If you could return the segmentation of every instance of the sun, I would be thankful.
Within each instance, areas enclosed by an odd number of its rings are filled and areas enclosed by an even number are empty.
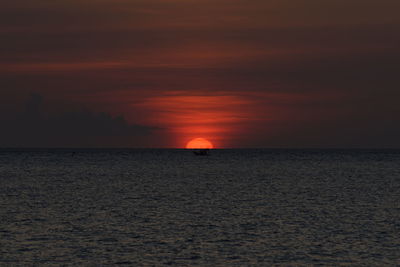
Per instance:
[[[195,138],[187,143],[186,148],[187,149],[211,149],[214,147],[212,143],[206,139],[202,138]]]

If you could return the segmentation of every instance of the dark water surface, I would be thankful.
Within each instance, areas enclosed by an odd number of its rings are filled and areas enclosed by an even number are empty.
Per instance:
[[[390,150],[385,151],[297,150],[213,150],[210,157],[197,157],[185,150],[80,150],[74,155],[69,150],[16,151],[0,149],[0,265],[19,265],[23,266],[44,265],[104,265],[129,264],[135,266],[171,265],[176,266],[220,266],[321,265],[394,266],[400,262],[400,151]]]

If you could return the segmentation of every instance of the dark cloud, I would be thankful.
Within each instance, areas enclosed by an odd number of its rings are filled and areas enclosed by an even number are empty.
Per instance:
[[[30,120],[50,125],[60,125],[48,130],[78,146],[85,143],[77,137],[67,139],[61,132],[69,132],[68,136],[75,136],[71,129],[82,128],[82,136],[88,137],[100,132],[108,136],[128,132],[130,123],[144,124],[154,120],[154,111],[142,109],[138,103],[164,96],[168,98],[168,92],[179,92],[183,97],[195,95],[212,96],[219,94],[239,97],[249,101],[255,122],[252,127],[248,124],[232,136],[240,135],[241,140],[231,142],[243,146],[347,146],[354,145],[371,147],[380,146],[400,146],[394,137],[400,125],[398,63],[400,59],[400,18],[397,13],[400,7],[399,0],[337,0],[281,0],[277,1],[249,0],[95,0],[88,2],[73,0],[15,0],[2,3],[0,10],[0,39],[0,113],[12,113],[20,104],[22,96],[33,90],[45,95],[49,102],[76,103],[91,110],[103,110],[108,113],[102,115],[92,112],[67,112],[70,108],[64,107],[54,119],[54,110],[38,110],[44,106],[39,98],[32,98],[30,111],[20,118],[14,118],[7,123],[16,129],[31,116]],[[153,146],[169,146],[164,132],[153,137]],[[30,143],[47,144],[37,133]],[[117,119],[106,114],[125,114],[126,122]],[[119,137],[120,144],[137,145],[133,141]],[[102,141],[92,142],[111,145],[111,138],[102,136]],[[173,114],[184,116],[189,121],[197,120],[184,114]],[[161,108],[155,113],[163,115],[165,111]],[[162,126],[173,125],[172,121]],[[187,113],[192,114],[189,106]]]
[[[145,145],[145,143],[139,143],[147,136],[151,134],[157,128],[140,125],[130,124],[121,116],[115,117],[107,113],[99,113],[86,110],[61,112],[57,114],[45,114],[43,111],[43,98],[40,94],[32,93],[25,105],[24,110],[12,117],[6,117],[4,113],[1,119],[0,145],[4,147],[92,147],[127,146],[131,145],[136,146]]]

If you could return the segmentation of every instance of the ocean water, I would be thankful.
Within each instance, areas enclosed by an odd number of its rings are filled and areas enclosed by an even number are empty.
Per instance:
[[[345,265],[364,266],[395,266],[400,264],[400,150],[213,150],[210,156],[195,156],[188,150],[126,150],[58,150],[34,150],[28,151],[0,150],[0,266],[48,266],[71,265],[96,266],[118,265],[149,266],[306,266],[312,265],[331,266]]]

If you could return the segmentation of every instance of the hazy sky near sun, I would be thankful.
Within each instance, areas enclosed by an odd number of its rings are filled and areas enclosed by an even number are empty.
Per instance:
[[[400,147],[400,81],[399,76],[400,48],[400,2],[395,0],[131,0],[15,0],[0,2],[0,140],[0,146],[62,146],[183,147],[191,138],[202,137],[211,140],[216,147]]]

